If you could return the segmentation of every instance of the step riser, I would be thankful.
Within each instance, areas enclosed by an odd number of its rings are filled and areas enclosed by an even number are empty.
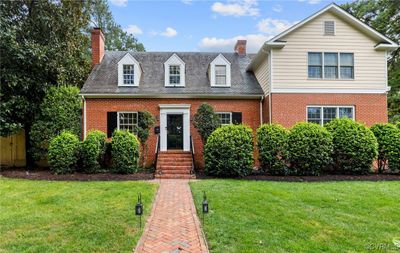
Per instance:
[[[161,163],[157,163],[157,167],[163,166],[162,167],[166,166],[170,166],[174,167],[179,166],[186,166],[191,167],[192,165],[192,163],[190,162],[159,162]]]
[[[192,156],[190,152],[175,151],[169,152],[163,152],[158,154],[157,161],[157,168],[155,174],[155,178],[164,179],[186,179],[195,178],[195,176],[190,174],[193,165]]]
[[[196,177],[193,175],[194,176],[190,175],[186,175],[172,174],[174,175],[170,174],[172,175],[161,175],[163,176],[156,175],[155,178],[160,179],[193,179]]]

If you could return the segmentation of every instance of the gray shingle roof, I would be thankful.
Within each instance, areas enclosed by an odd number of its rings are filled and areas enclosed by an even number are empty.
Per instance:
[[[211,87],[207,73],[208,66],[220,53],[209,53],[191,52],[175,53],[185,62],[186,72],[186,87],[164,87],[164,64],[174,52],[129,52],[135,58],[140,64],[142,71],[141,79],[138,87],[118,87],[118,63],[128,52],[116,51],[106,51],[102,62],[94,67],[92,71],[81,90],[81,94],[158,94],[185,94],[206,95],[210,94],[223,95],[263,95],[263,92],[253,73],[245,70],[254,55],[240,56],[235,53],[221,53],[231,64],[231,87]]]

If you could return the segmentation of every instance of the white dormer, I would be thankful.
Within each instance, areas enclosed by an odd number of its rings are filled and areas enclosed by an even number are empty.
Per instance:
[[[185,64],[183,60],[176,54],[175,53],[164,63],[165,75],[165,86],[168,87],[184,87],[185,85]]]
[[[141,75],[141,70],[139,62],[131,55],[128,52],[118,63],[118,86],[139,86],[139,82]]]
[[[231,85],[231,63],[221,54],[219,54],[210,64],[209,72],[210,74],[210,82],[212,87],[230,87]]]

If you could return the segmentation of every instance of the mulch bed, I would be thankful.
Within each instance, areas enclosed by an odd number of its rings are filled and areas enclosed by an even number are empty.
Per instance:
[[[125,174],[103,173],[91,174],[77,173],[62,175],[56,175],[52,174],[49,170],[43,169],[28,170],[25,168],[14,168],[12,169],[4,169],[0,172],[0,176],[11,178],[15,178],[35,180],[40,180],[63,181],[122,181],[145,180],[150,180],[154,179],[153,173],[143,172],[132,174]]]
[[[309,176],[275,176],[258,174],[254,174],[241,178],[233,178],[236,179],[246,180],[263,181],[272,181],[295,182],[311,182],[332,181],[400,181],[400,174],[380,174],[358,175],[331,175]],[[200,174],[197,174],[196,177],[198,179],[212,179],[215,177],[211,177]]]

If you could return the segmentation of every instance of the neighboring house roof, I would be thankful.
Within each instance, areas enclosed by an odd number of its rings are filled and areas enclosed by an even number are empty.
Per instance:
[[[185,52],[175,53],[185,62],[186,70],[185,76],[186,80],[185,87],[165,87],[164,64],[174,53],[172,52],[134,52],[112,51],[106,51],[101,63],[96,65],[81,90],[81,95],[103,95],[112,94],[155,97],[173,95],[226,96],[262,96],[263,92],[253,73],[245,70],[254,55],[239,56],[237,53],[221,53],[231,64],[231,87],[211,87],[208,72],[209,65],[220,53]],[[140,64],[142,71],[141,79],[138,87],[118,87],[118,61],[128,53],[131,54]]]
[[[391,40],[391,39],[380,33],[373,28],[364,23],[343,9],[335,3],[332,3],[327,6],[319,11],[308,17],[279,34],[267,41],[263,45],[257,54],[252,60],[247,69],[252,70],[254,65],[272,48],[280,48],[285,47],[286,41],[282,40],[283,37],[291,33],[317,17],[322,14],[329,11],[351,24],[356,28],[360,30],[374,39],[378,42],[375,48],[377,49],[388,50],[388,51],[397,49],[400,46],[395,42]]]

